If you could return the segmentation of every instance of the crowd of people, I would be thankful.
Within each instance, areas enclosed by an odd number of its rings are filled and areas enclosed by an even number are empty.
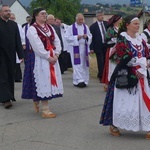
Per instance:
[[[75,17],[75,22],[71,25],[69,25],[62,23],[60,18],[56,18],[51,14],[47,15],[45,8],[40,8],[34,9],[32,17],[28,16],[26,17],[27,22],[21,26],[15,22],[15,14],[11,13],[9,6],[3,5],[0,9],[0,69],[3,74],[0,74],[0,102],[3,103],[5,108],[7,109],[12,107],[12,101],[15,101],[14,92],[14,82],[22,82],[22,99],[32,99],[35,112],[39,114],[40,108],[40,102],[42,105],[42,118],[55,118],[56,114],[50,110],[49,104],[49,100],[59,97],[62,97],[64,92],[63,85],[62,75],[68,68],[72,67],[73,71],[73,86],[80,88],[85,88],[89,82],[89,55],[95,54],[97,62],[97,75],[99,82],[104,84],[104,90],[106,93],[104,104],[100,118],[100,125],[109,126],[110,133],[114,136],[121,136],[120,128],[133,131],[147,131],[146,139],[150,139],[150,56],[150,19],[146,21],[142,33],[139,34],[140,22],[138,17],[134,15],[123,17],[120,15],[113,15],[108,21],[104,21],[104,11],[97,11],[96,14],[97,21],[89,27],[85,24],[84,15],[79,12]],[[24,62],[24,70],[23,81],[20,65],[23,60]]]

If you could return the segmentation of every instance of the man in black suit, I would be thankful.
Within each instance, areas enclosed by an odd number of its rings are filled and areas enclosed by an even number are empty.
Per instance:
[[[103,11],[97,11],[96,13],[97,21],[90,26],[90,31],[92,35],[92,42],[90,46],[90,49],[91,53],[95,53],[96,55],[97,60],[98,72],[97,76],[99,79],[101,83],[101,80],[103,72],[104,64],[105,60],[106,46],[105,36],[107,28],[107,22],[105,21],[103,21],[104,13]]]

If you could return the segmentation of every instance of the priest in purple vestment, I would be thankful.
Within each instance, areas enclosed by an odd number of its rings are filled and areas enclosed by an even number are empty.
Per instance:
[[[68,28],[65,35],[68,45],[68,49],[70,53],[72,63],[73,71],[73,82],[74,86],[81,87],[86,87],[89,81],[89,53],[90,51],[89,46],[91,42],[92,36],[87,25],[84,22],[84,18],[83,14],[79,13],[76,16],[76,22],[74,23],[69,27]]]

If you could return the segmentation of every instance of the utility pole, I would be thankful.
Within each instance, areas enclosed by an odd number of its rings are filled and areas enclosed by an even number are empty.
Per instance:
[[[142,4],[143,10],[143,26],[144,28],[145,20],[145,5],[144,0],[143,0]]]

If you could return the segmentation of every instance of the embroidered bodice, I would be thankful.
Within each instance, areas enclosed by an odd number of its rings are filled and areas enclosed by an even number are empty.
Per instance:
[[[143,44],[143,39],[142,41],[141,35],[140,37],[137,33],[136,38],[133,38],[129,36],[126,32],[124,32],[120,34],[125,37],[128,42],[130,51],[132,52],[132,56],[135,57],[137,56],[138,58],[145,57],[146,57],[145,50],[145,48]]]
[[[53,43],[55,38],[54,35],[54,31],[53,30],[49,25],[45,24],[44,27],[42,27],[35,23],[35,24],[32,25],[36,28],[38,35],[42,42],[46,50],[47,48],[47,40],[48,38],[51,44],[52,46],[53,44],[53,49],[55,49]]]

